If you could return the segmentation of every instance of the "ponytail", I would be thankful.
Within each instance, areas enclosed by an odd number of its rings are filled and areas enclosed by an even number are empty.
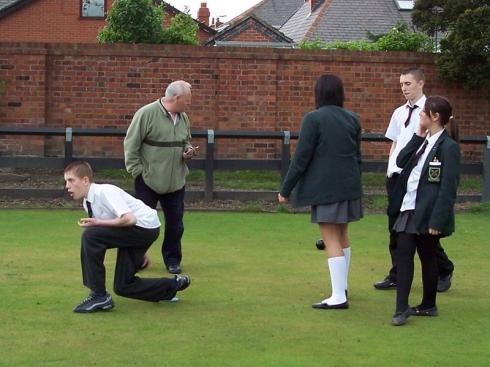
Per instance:
[[[448,123],[445,126],[445,128],[449,135],[452,139],[459,143],[459,128],[457,123],[453,116],[451,116]]]

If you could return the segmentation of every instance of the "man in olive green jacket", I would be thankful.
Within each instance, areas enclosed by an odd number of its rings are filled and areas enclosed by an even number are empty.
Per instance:
[[[127,132],[124,142],[125,163],[127,171],[135,178],[135,196],[154,209],[159,201],[164,213],[165,221],[164,240],[162,246],[162,255],[167,269],[170,273],[177,274],[181,272],[180,264],[182,259],[181,240],[184,230],[183,224],[185,181],[188,171],[185,161],[192,158],[197,150],[190,143],[191,136],[189,119],[184,111],[189,107],[191,100],[191,85],[183,80],[171,82],[165,92],[165,96],[140,108],[135,114]]]

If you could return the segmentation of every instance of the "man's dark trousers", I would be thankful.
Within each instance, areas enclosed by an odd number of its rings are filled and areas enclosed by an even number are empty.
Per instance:
[[[155,209],[159,201],[164,214],[165,222],[164,238],[161,250],[164,262],[167,267],[171,265],[180,265],[182,257],[181,241],[184,231],[183,219],[184,211],[184,205],[185,187],[172,193],[162,194],[157,193],[147,186],[140,174],[135,180],[135,196],[149,206]]]
[[[148,229],[135,226],[127,227],[94,226],[85,228],[81,240],[81,256],[83,284],[97,294],[106,294],[105,281],[106,277],[104,263],[105,254],[107,249],[118,248],[114,280],[114,290],[116,294],[125,297],[154,302],[170,299],[175,296],[177,285],[174,279],[166,278],[140,278],[135,275],[143,261],[144,255],[152,243],[158,238],[160,228]]]
[[[392,229],[398,216],[397,215],[393,216],[388,215],[388,228],[390,236],[389,241],[389,248],[392,264],[392,266],[389,272],[389,279],[396,282],[397,271],[396,260],[397,234]],[[441,245],[439,239],[436,242],[436,250],[437,264],[439,277],[444,277],[452,273],[454,269],[454,264],[450,261]],[[399,174],[395,173],[390,177],[388,177],[386,181],[386,187],[389,200],[393,193]]]

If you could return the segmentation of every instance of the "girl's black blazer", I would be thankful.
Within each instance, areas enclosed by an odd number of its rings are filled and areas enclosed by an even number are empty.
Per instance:
[[[443,131],[428,155],[424,163],[417,190],[414,218],[417,231],[421,234],[427,234],[429,228],[439,230],[442,236],[448,236],[455,230],[454,207],[459,182],[460,164],[460,151],[458,143],[449,137],[446,131]],[[397,165],[403,168],[392,194],[388,208],[388,215],[395,215],[399,212],[407,187],[407,182],[413,167],[413,157],[425,139],[414,134],[411,140],[399,154],[397,158]],[[440,162],[440,165],[430,165],[430,162]],[[431,168],[432,175],[428,174]]]

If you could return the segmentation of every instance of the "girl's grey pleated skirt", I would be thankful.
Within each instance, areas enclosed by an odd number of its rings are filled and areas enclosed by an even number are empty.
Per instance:
[[[311,223],[328,223],[343,224],[360,220],[363,216],[363,212],[361,199],[356,199],[352,200],[348,200],[327,204],[317,205],[313,205],[311,209]]]
[[[393,227],[393,231],[398,232],[404,232],[412,234],[419,234],[416,228],[415,223],[414,214],[414,210],[408,210],[400,213]]]

